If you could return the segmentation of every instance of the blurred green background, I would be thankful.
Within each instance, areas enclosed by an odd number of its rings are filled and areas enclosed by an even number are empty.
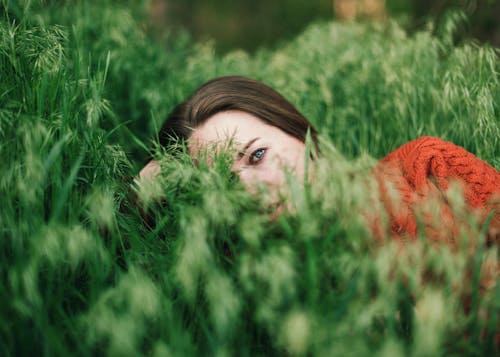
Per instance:
[[[439,19],[450,9],[461,9],[470,21],[468,27],[463,29],[458,37],[467,38],[473,37],[483,42],[488,42],[498,47],[500,43],[500,1],[496,0],[272,0],[233,1],[229,0],[152,0],[150,9],[153,26],[152,30],[158,34],[173,30],[184,29],[191,33],[196,40],[215,39],[217,49],[224,52],[234,48],[241,48],[252,51],[262,46],[272,46],[281,41],[290,39],[299,33],[311,22],[331,19],[333,18],[367,20],[374,18],[380,19],[388,17],[397,19],[411,32],[421,29],[432,19]]]

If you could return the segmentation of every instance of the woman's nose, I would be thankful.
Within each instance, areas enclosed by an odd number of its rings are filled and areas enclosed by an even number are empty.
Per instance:
[[[243,169],[240,167],[234,167],[233,165],[233,168],[231,172],[231,180],[235,179],[239,181],[245,185],[247,187],[251,186],[254,182],[255,184],[255,178],[253,174],[247,170]]]
[[[232,182],[236,181],[240,179],[238,172],[237,172],[234,170],[232,170],[230,174],[230,181]]]

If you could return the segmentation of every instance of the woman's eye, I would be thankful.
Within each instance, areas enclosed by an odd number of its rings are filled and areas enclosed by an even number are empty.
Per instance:
[[[249,163],[252,165],[256,164],[257,163],[261,160],[262,160],[265,154],[266,149],[262,148],[256,150],[250,155],[249,159]]]

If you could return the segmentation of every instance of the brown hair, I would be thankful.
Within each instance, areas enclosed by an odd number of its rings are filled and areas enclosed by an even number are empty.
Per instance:
[[[239,110],[254,115],[266,123],[282,130],[288,134],[304,142],[309,129],[313,143],[316,144],[317,132],[303,115],[288,101],[280,94],[269,86],[255,80],[239,76],[226,76],[210,80],[197,89],[192,96],[180,104],[173,110],[164,123],[159,134],[160,146],[169,147],[178,140],[184,140],[188,139],[192,131],[210,117],[219,112],[231,110]]]

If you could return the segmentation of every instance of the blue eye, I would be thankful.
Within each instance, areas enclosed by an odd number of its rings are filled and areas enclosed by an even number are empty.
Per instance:
[[[249,158],[249,162],[252,166],[253,165],[257,163],[261,160],[262,160],[265,154],[266,149],[262,148],[259,148],[252,153]]]

